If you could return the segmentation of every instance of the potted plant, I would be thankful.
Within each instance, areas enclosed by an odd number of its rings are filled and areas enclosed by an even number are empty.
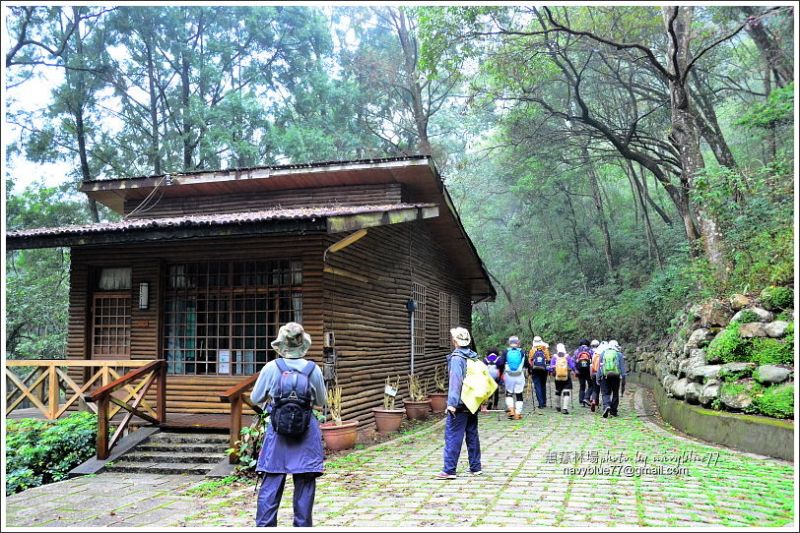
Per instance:
[[[437,365],[434,369],[434,383],[436,391],[430,394],[429,397],[431,401],[431,410],[435,413],[440,413],[444,412],[447,406],[448,388],[447,371],[447,367],[446,363],[441,365]]]
[[[412,420],[419,420],[427,418],[427,415],[430,408],[430,400],[426,399],[425,384],[421,382],[418,375],[414,374],[410,374],[408,378],[408,385],[409,399],[403,401],[407,417]]]
[[[384,389],[383,408],[372,408],[377,431],[382,434],[394,432],[399,430],[403,416],[405,412],[403,409],[395,409],[395,399],[399,386],[400,378],[398,375],[394,381],[387,376]]]
[[[339,386],[335,386],[328,390],[328,408],[330,412],[332,420],[321,424],[320,428],[327,448],[333,451],[337,451],[352,448],[354,447],[357,439],[358,420],[343,422],[341,416],[342,403],[341,394],[342,388]]]

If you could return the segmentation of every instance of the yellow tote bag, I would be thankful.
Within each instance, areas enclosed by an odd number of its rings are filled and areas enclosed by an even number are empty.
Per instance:
[[[480,405],[493,395],[497,388],[497,384],[490,374],[485,364],[480,360],[468,358],[466,373],[463,382],[461,394],[461,400],[473,414],[479,409]]]

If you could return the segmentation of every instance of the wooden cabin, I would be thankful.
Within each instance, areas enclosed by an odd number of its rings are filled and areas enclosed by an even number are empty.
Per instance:
[[[270,345],[282,323],[300,321],[314,341],[308,357],[322,365],[326,379],[336,379],[343,388],[344,418],[371,422],[370,407],[381,406],[385,376],[403,376],[401,396],[405,394],[405,378],[411,370],[431,377],[434,365],[443,363],[450,348],[449,329],[458,325],[471,327],[471,304],[495,298],[495,293],[483,264],[462,225],[431,158],[415,157],[202,171],[85,182],[80,191],[122,216],[121,221],[9,232],[6,237],[7,249],[71,247],[70,298],[67,355],[69,359],[165,359],[168,365],[166,413],[229,413],[230,406],[219,401],[219,393],[256,372],[276,355]],[[416,301],[412,328],[408,300]]]

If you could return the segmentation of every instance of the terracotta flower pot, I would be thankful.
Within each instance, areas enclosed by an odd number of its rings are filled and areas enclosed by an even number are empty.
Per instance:
[[[399,430],[403,416],[406,412],[402,409],[398,409],[388,410],[380,408],[372,408],[377,431],[382,434],[395,432]]]
[[[447,400],[448,394],[445,392],[433,392],[429,396],[431,403],[431,410],[435,413],[440,413],[444,412],[447,406]]]
[[[333,421],[321,424],[320,428],[327,448],[333,451],[349,449],[354,447],[357,439],[358,420],[342,422],[338,427]]]
[[[404,407],[408,418],[412,420],[421,420],[427,418],[428,412],[430,408],[431,400],[417,401],[404,400]]]

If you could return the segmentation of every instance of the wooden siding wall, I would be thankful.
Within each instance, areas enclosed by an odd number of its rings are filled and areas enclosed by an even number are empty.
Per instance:
[[[164,292],[161,287],[165,280],[164,264],[185,261],[278,259],[283,258],[301,258],[303,262],[303,308],[304,326],[314,341],[309,354],[310,359],[321,362],[322,352],[322,290],[323,274],[322,269],[323,235],[246,238],[210,239],[96,248],[75,246],[72,251],[70,310],[68,349],[68,358],[88,358],[90,343],[88,323],[92,320],[86,304],[91,295],[90,280],[93,269],[103,267],[132,266],[132,304],[131,359],[157,359],[161,354],[160,342],[162,327]],[[169,375],[167,383],[167,412],[218,413],[229,413],[229,405],[220,403],[217,396],[226,389],[240,381],[244,376],[221,377]],[[138,288],[140,282],[149,282],[150,304],[148,311],[138,310]]]
[[[133,218],[150,218],[196,214],[220,214],[272,208],[297,208],[332,205],[351,206],[370,204],[382,204],[399,203],[401,199],[401,184],[376,184],[369,185],[289,190],[202,196],[163,198],[153,207],[145,212],[134,214]],[[140,204],[142,200],[127,200],[124,209],[126,215]]]
[[[424,221],[369,229],[367,236],[340,251],[328,255],[328,265],[368,278],[367,283],[344,275],[325,273],[325,328],[334,330],[337,353],[337,378],[343,390],[343,417],[349,419],[358,418],[362,425],[373,423],[371,408],[382,406],[384,382],[387,375],[401,375],[401,387],[398,399],[407,398],[407,378],[410,368],[410,324],[405,302],[411,297],[412,282],[426,286],[426,340],[424,353],[416,353],[414,370],[428,381],[428,391],[434,391],[433,370],[435,365],[444,363],[451,347],[439,345],[439,291],[444,291],[458,298],[460,304],[461,324],[450,324],[471,328],[471,302],[465,284],[454,275],[452,266],[439,250]],[[332,236],[328,238],[329,246],[339,238]]]

